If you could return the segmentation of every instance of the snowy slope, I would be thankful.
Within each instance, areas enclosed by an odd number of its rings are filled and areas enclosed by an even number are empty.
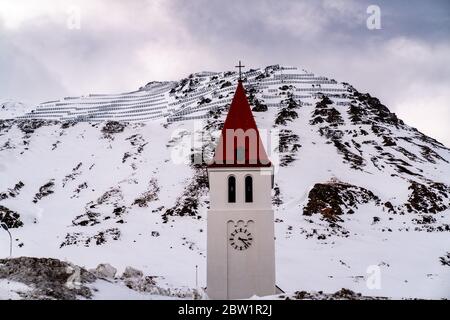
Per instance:
[[[15,117],[0,111],[0,124],[0,215],[7,216],[14,243],[13,256],[54,257],[91,268],[108,261],[122,272],[126,266],[133,266],[159,278],[158,285],[170,288],[191,288],[195,286],[195,266],[199,265],[199,286],[206,286],[206,212],[208,205],[205,166],[189,164],[191,155],[204,151],[205,161],[210,156],[215,141],[192,144],[204,134],[220,128],[235,89],[237,74],[232,72],[194,74],[177,82],[150,84],[133,93],[119,95],[79,97],[41,104],[25,116]],[[277,164],[274,195],[276,242],[277,283],[286,293],[300,290],[334,292],[344,287],[371,296],[436,298],[450,297],[450,268],[446,263],[450,249],[450,164],[450,150],[402,122],[375,98],[359,93],[354,87],[290,67],[271,66],[245,73],[245,85],[252,105],[256,107],[254,114],[272,161]],[[0,258],[9,255],[9,240],[7,232],[0,232]],[[370,289],[366,283],[377,266],[380,271],[380,289]]]
[[[18,102],[10,100],[4,100],[0,99],[0,119],[17,118],[15,117],[23,116],[32,111],[33,107],[25,104],[21,102]]]

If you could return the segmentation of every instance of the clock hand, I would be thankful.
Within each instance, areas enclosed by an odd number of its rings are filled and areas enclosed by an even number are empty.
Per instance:
[[[238,237],[238,241],[239,240],[244,243],[245,246],[248,247],[250,245],[247,243],[248,239],[245,239]]]

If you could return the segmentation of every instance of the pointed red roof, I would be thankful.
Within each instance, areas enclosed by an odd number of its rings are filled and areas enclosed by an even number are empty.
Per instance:
[[[266,152],[262,143],[259,132],[243,87],[242,81],[239,81],[237,88],[226,118],[219,142],[216,148],[213,160],[209,167],[270,167],[271,163],[267,156]]]

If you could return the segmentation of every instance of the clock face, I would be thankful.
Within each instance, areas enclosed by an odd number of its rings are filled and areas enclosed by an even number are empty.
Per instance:
[[[241,227],[233,230],[229,237],[229,242],[232,247],[236,250],[240,250],[240,251],[248,249],[252,244],[253,240],[253,236],[245,227]]]

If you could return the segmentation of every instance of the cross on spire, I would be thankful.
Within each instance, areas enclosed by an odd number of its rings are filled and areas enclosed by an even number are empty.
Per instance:
[[[240,59],[239,61],[239,65],[234,67],[239,68],[239,79],[241,82],[242,78],[242,70],[240,70],[246,66],[242,65]]]

